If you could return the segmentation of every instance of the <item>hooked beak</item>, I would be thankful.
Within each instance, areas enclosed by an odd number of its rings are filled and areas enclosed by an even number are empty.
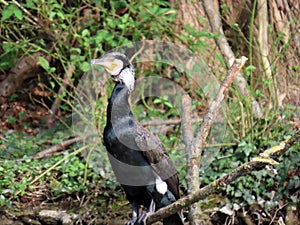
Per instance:
[[[91,62],[91,64],[99,65],[104,67],[107,72],[111,75],[114,80],[117,80],[117,78],[120,72],[123,67],[123,65],[122,61],[111,57],[104,57],[97,59],[93,59]]]

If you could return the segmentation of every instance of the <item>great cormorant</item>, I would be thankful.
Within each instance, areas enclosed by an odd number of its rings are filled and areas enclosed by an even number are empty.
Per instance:
[[[175,167],[168,154],[162,145],[160,140],[148,130],[141,125],[132,114],[129,102],[130,93],[133,91],[135,79],[134,74],[134,69],[132,65],[124,54],[117,52],[109,52],[101,58],[92,60],[92,64],[102,65],[116,83],[111,95],[107,109],[107,123],[104,132],[104,141],[114,173],[121,184],[132,207],[132,220],[126,223],[128,225],[144,224],[147,214],[172,203],[179,199],[179,183],[178,174]],[[181,211],[163,220],[163,225],[183,225]],[[147,213],[141,213],[141,205],[149,209]]]

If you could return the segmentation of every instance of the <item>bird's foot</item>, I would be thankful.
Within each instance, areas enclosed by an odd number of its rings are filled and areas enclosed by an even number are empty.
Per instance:
[[[151,212],[146,212],[148,213],[143,213],[137,220],[134,224],[135,225],[146,225],[146,221],[149,214],[151,214]]]
[[[141,213],[143,214],[137,218],[135,218],[125,223],[124,225],[146,225],[146,222],[148,215],[151,213],[149,212],[145,213]]]
[[[133,207],[133,214],[132,219],[124,224],[125,225],[146,225],[146,221],[149,214],[153,213],[155,210],[156,205],[153,199],[152,200],[150,204],[149,208],[147,212],[142,213],[142,211],[141,210],[138,214],[137,212],[137,208],[135,207]]]
[[[133,214],[131,220],[125,223],[124,225],[135,225],[138,219],[138,215],[135,210],[134,212],[133,210]]]
[[[136,225],[137,219],[138,218],[135,218],[125,223],[124,225]]]

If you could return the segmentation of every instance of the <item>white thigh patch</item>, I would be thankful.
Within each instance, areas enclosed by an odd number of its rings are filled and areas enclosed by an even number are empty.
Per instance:
[[[157,178],[156,181],[156,189],[160,194],[164,195],[167,191],[168,188],[167,183],[160,178]]]

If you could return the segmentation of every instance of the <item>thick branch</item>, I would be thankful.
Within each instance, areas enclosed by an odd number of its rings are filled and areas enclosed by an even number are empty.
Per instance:
[[[221,103],[227,94],[230,87],[234,79],[239,72],[245,64],[247,60],[246,56],[241,58],[234,61],[220,87],[219,88],[218,92],[212,102],[207,113],[203,119],[202,123],[197,132],[196,137],[193,136],[191,124],[189,117],[191,114],[191,99],[187,96],[182,96],[182,112],[181,116],[182,120],[182,129],[184,141],[186,146],[187,156],[187,162],[188,168],[187,175],[188,193],[197,192],[199,191],[199,169],[202,149],[205,141],[207,137],[212,123],[214,118],[215,113],[219,107]],[[190,209],[189,217],[193,223],[197,223],[197,215],[200,211],[197,205],[193,205]],[[191,199],[187,198],[187,205],[183,206],[183,207],[192,205]],[[180,205],[180,201],[178,204]]]
[[[39,153],[37,157],[39,158],[43,158],[44,157],[53,155],[56,152],[62,150],[71,145],[75,143],[81,142],[82,140],[82,138],[80,137],[74,137],[74,138],[63,141]]]
[[[192,113],[192,109],[191,98],[187,94],[182,96],[181,116],[181,120],[183,137],[183,138],[186,148],[188,155],[190,150],[193,138],[192,123],[191,117]]]
[[[199,189],[200,184],[199,181],[199,158],[196,152],[192,146],[194,135],[193,136],[191,116],[192,112],[192,105],[190,97],[187,95],[182,95],[182,101],[181,112],[182,126],[181,124],[182,130],[183,138],[187,155],[187,173],[186,177],[188,193],[189,194]],[[189,209],[189,216],[190,224],[198,224],[198,214],[200,213],[200,209],[198,204],[192,204]]]
[[[232,65],[233,62],[235,58],[234,54],[229,45],[223,31],[221,22],[220,17],[217,11],[216,12],[213,2],[215,1],[207,0],[203,0],[203,5],[211,26],[212,32],[219,35],[216,39],[216,43],[221,51],[221,52],[223,56],[226,60],[229,66]],[[250,94],[250,92],[247,88],[247,83],[243,76],[240,74],[238,74],[235,79],[237,85],[241,92],[245,97],[249,98]],[[257,101],[253,98],[252,99],[252,109],[255,117],[259,118],[263,116],[263,114]]]
[[[195,138],[193,138],[192,130],[191,125],[189,121],[189,115],[191,115],[191,101],[187,96],[183,96],[182,101],[182,124],[183,136],[186,147],[187,155],[187,167],[188,169],[186,178],[188,187],[188,193],[190,193],[198,190],[200,185],[199,180],[199,176],[201,157],[203,146],[206,140],[212,124],[216,112],[219,108],[221,103],[227,94],[228,90],[232,83],[234,79],[239,72],[247,61],[247,57],[243,57],[239,60],[235,60],[233,64],[229,70],[219,89],[217,94],[211,103],[208,111],[203,119],[202,123],[197,132]],[[189,218],[192,224],[196,224],[198,223],[197,219],[200,212],[199,206],[196,204],[190,207],[189,214]]]
[[[182,209],[187,207],[192,204],[205,198],[209,195],[217,191],[226,186],[238,178],[244,175],[249,174],[253,171],[256,171],[263,168],[267,165],[275,165],[278,163],[273,160],[278,158],[284,154],[296,143],[300,141],[300,131],[299,129],[292,137],[282,142],[278,145],[266,150],[262,153],[262,157],[258,157],[249,162],[242,165],[228,174],[222,177],[215,181],[193,193],[186,196],[178,200],[172,204],[165,207],[148,216],[146,224],[148,225],[161,220],[177,212]]]

